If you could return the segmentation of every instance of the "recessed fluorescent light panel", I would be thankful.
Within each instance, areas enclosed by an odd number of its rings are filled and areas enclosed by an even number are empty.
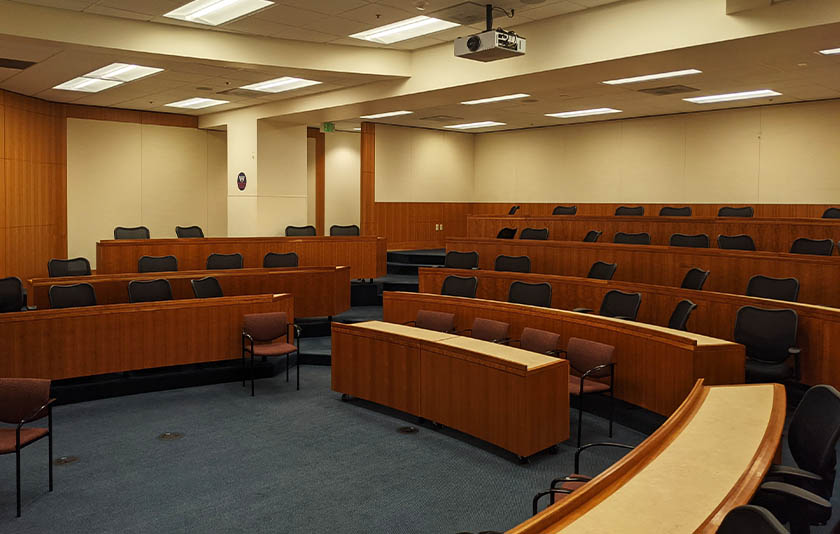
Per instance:
[[[833,55],[840,54],[840,48],[834,48],[832,49],[820,50],[819,53],[825,55]]]
[[[396,116],[404,115],[413,113],[412,111],[400,110],[402,111],[397,111],[381,113],[372,115],[366,115],[359,117],[365,119],[375,119]]]
[[[349,37],[384,44],[389,44],[433,33],[454,27],[459,26],[459,24],[430,17],[424,16],[415,17],[350,35]]]
[[[267,0],[195,0],[183,6],[167,13],[163,16],[184,21],[215,26],[219,25],[274,5],[274,2]]]
[[[228,103],[228,101],[206,98],[197,97],[171,103],[165,105],[169,107],[192,109],[201,109],[209,107]]]
[[[573,118],[585,116],[618,113],[623,112],[621,110],[610,108],[596,108],[590,109],[573,111],[548,114],[546,116],[561,118]]]
[[[264,82],[256,83],[240,87],[242,89],[271,93],[277,93],[297,89],[322,83],[323,82],[292,77],[283,77],[270,80]]]
[[[489,103],[501,101],[517,99],[529,97],[529,94],[521,93],[517,93],[519,94],[514,94],[487,98],[475,100],[465,101],[461,102],[461,104],[470,105]]]
[[[114,63],[84,75],[84,77],[108,80],[114,80],[122,82],[128,82],[142,78],[162,71],[164,69],[137,65],[121,63]]]
[[[78,77],[53,87],[53,89],[94,93],[122,84],[123,82],[119,81],[82,77]]]
[[[760,90],[713,95],[697,97],[685,98],[683,100],[694,103],[699,104],[723,102],[777,96],[782,94],[772,90],[764,89]]]
[[[616,85],[642,82],[666,78],[677,77],[702,73],[702,71],[695,69],[684,69],[686,70],[681,70],[654,74],[644,75],[633,77],[618,79],[603,81],[602,83],[610,85]]]
[[[501,126],[506,125],[506,123],[491,121],[484,121],[480,122],[461,124],[455,125],[445,126],[445,128],[459,129],[466,129],[483,128],[497,126]]]

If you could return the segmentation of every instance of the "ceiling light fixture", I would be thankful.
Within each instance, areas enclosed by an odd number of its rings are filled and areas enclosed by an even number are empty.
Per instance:
[[[623,111],[621,110],[610,108],[592,108],[594,109],[589,109],[565,112],[546,114],[546,116],[560,118],[573,118],[585,116],[618,113]]]
[[[323,82],[287,76],[240,87],[242,89],[272,93],[277,93],[301,88],[319,84]]]
[[[135,80],[163,71],[165,69],[152,67],[121,63],[113,63],[84,75],[84,77],[91,78],[96,78],[106,80],[115,80],[123,82],[127,82]]]
[[[667,78],[684,76],[702,73],[702,71],[697,69],[686,69],[684,70],[680,70],[632,77],[603,81],[602,83],[610,85],[616,85],[642,82]]]
[[[376,114],[370,115],[365,115],[359,117],[365,119],[375,119],[395,116],[411,114],[414,112],[410,111],[402,110],[400,111],[395,111]]]
[[[53,89],[94,93],[122,84],[124,82],[113,80],[105,80],[94,78],[78,77],[53,87]]]
[[[819,53],[825,55],[835,55],[840,54],[840,48],[832,48],[834,49],[830,49],[820,50]]]
[[[483,122],[468,123],[455,125],[445,126],[445,128],[460,129],[466,129],[483,128],[497,126],[502,126],[507,124],[502,122],[488,121],[481,121]]]
[[[701,104],[723,102],[777,96],[781,96],[781,93],[767,89],[758,90],[723,94],[686,98],[682,100],[698,104]]]
[[[474,100],[460,102],[462,103],[460,104],[471,105],[481,104],[516,99],[529,97],[529,94],[521,93],[513,94],[507,95]]]
[[[461,25],[459,24],[430,17],[424,16],[418,16],[354,34],[348,37],[384,44],[389,44],[433,33]]]
[[[213,106],[229,103],[228,101],[206,98],[196,97],[180,101],[164,104],[168,107],[172,107],[190,109],[201,109]]]
[[[215,26],[219,25],[274,5],[274,1],[264,0],[195,0],[163,15],[167,17],[184,21]]]

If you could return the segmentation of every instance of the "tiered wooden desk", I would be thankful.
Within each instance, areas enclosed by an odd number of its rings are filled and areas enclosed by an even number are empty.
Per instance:
[[[264,255],[270,252],[280,253],[297,252],[300,266],[346,265],[351,267],[350,278],[374,278],[386,275],[386,256],[387,250],[385,238],[373,236],[322,236],[318,237],[267,237],[123,240],[104,240],[97,243],[97,256],[96,271],[100,274],[125,273],[137,272],[137,262],[142,255],[156,256],[173,255],[178,259],[178,267],[182,270],[205,270],[207,257],[213,253],[239,253],[243,255],[244,267],[262,267]]]
[[[338,315],[350,308],[350,267],[338,267],[311,267],[272,269],[255,268],[247,269],[212,270],[146,273],[100,274],[90,276],[43,278],[31,279],[33,304],[40,309],[50,307],[48,294],[50,286],[83,283],[93,284],[99,304],[128,303],[128,283],[133,280],[147,280],[165,278],[171,283],[174,299],[190,299],[195,297],[189,281],[211,275],[218,280],[225,296],[290,293],[294,296],[297,317],[317,317]]]
[[[479,280],[476,296],[483,299],[506,301],[510,284],[517,280],[533,283],[548,282],[552,287],[552,307],[563,309],[586,307],[597,311],[606,292],[612,290],[642,293],[642,301],[637,318],[640,323],[667,325],[674,308],[680,300],[687,299],[698,305],[688,321],[687,330],[720,339],[733,340],[735,322],[738,309],[743,306],[754,306],[762,308],[790,308],[798,313],[798,345],[801,349],[801,382],[808,384],[830,384],[840,389],[840,359],[836,358],[836,348],[840,343],[840,309],[806,304],[778,301],[716,292],[688,290],[680,288],[618,281],[607,281],[555,275],[515,273],[480,270],[437,269],[421,268],[419,272],[419,288],[421,293],[440,293],[443,280],[447,275],[476,276]]]
[[[477,251],[480,256],[479,265],[481,269],[493,270],[495,258],[500,254],[517,256],[526,255],[531,258],[532,272],[585,277],[594,262],[601,261],[618,264],[614,280],[679,287],[686,272],[694,267],[710,271],[710,275],[704,286],[704,290],[744,295],[749,280],[753,275],[760,274],[773,277],[796,277],[800,283],[799,301],[826,306],[840,307],[840,285],[830,281],[840,280],[840,257],[831,257],[771,252],[756,252],[676,247],[573,242],[459,238],[446,239],[446,251]]]
[[[518,340],[524,327],[530,327],[558,333],[561,337],[561,346],[565,347],[569,337],[579,337],[616,346],[615,397],[664,415],[672,414],[691,389],[697,379],[704,378],[709,384],[728,384],[743,383],[745,354],[743,345],[696,334],[672,330],[664,327],[554,309],[501,302],[421,293],[384,292],[384,320],[395,323],[401,323],[414,320],[419,309],[455,313],[457,330],[470,329],[474,318],[481,317],[510,323],[511,337]]]
[[[230,359],[240,357],[242,320],[243,314],[282,311],[294,318],[293,296],[288,294],[274,295],[270,294],[129,304],[116,304],[92,307],[40,310],[0,314],[0,346],[4,347],[0,362],[0,377],[19,377],[61,379],[133,370]]]
[[[467,236],[475,238],[494,238],[503,227],[516,228],[520,231],[527,227],[549,229],[549,239],[559,241],[581,241],[589,230],[603,231],[600,241],[611,242],[616,232],[634,233],[645,232],[650,234],[653,245],[668,245],[671,234],[708,234],[713,248],[717,246],[717,236],[745,234],[752,236],[758,250],[765,251],[788,252],[794,240],[800,237],[815,239],[825,239],[840,240],[840,219],[804,219],[788,218],[782,219],[683,217],[669,217],[647,216],[641,217],[591,216],[467,216]]]
[[[628,534],[646,534],[657,532],[673,534],[714,533],[729,510],[740,505],[747,504],[767,472],[779,445],[785,418],[785,388],[777,384],[705,387],[699,381],[684,403],[657,431],[606,471],[556,504],[510,530],[507,534],[601,534],[605,532]]]
[[[443,424],[499,446],[523,458],[569,439],[568,361],[489,342],[397,324],[373,321],[351,325],[332,323],[332,390],[384,405]]]

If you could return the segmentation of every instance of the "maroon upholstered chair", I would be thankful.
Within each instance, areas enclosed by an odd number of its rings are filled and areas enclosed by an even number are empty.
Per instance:
[[[415,321],[411,321],[407,323],[420,328],[448,333],[455,333],[455,314],[443,312],[424,310],[418,310]]]
[[[559,334],[542,330],[525,327],[520,337],[519,344],[522,349],[544,354],[554,355],[558,355],[558,346],[560,338]]]
[[[44,379],[10,378],[0,378],[0,422],[15,425],[15,428],[0,428],[0,455],[14,453],[16,454],[17,517],[21,516],[20,454],[21,449],[47,436],[49,445],[49,491],[53,491],[52,452],[52,404],[55,400],[50,398],[50,380]],[[22,427],[26,424],[44,418],[49,419],[47,428]]]
[[[510,325],[504,322],[481,318],[475,318],[471,329],[464,331],[471,333],[471,337],[495,343],[507,343],[509,340],[509,333]]]
[[[254,356],[260,356],[264,359],[269,356],[286,356],[286,381],[289,381],[289,360],[292,353],[296,353],[296,367],[297,391],[300,387],[299,372],[299,340],[301,332],[300,327],[293,323],[289,323],[286,312],[269,312],[271,313],[248,314],[244,315],[242,338],[242,354],[243,388],[245,384],[245,354],[250,352],[251,396],[254,396]],[[294,328],[296,345],[289,343],[289,332],[290,328]]]
[[[578,433],[577,446],[581,446],[583,395],[609,393],[610,402],[609,436],[612,437],[613,429],[614,391],[613,385],[614,377],[614,357],[615,347],[597,342],[573,337],[568,340],[567,348],[558,352],[565,354],[572,369],[578,372],[581,376],[569,375],[569,393],[578,397],[579,410]],[[609,377],[609,384],[593,379]]]

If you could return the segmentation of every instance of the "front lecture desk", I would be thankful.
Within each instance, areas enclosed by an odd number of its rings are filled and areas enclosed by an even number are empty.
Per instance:
[[[827,282],[840,279],[840,257],[749,251],[602,243],[493,239],[451,238],[446,240],[446,251],[477,251],[480,256],[479,265],[481,269],[493,270],[496,256],[501,254],[513,256],[530,256],[533,272],[585,277],[594,262],[601,261],[617,264],[614,280],[679,287],[687,271],[695,267],[712,272],[703,289],[723,293],[744,294],[750,277],[759,274],[776,278],[795,277],[800,281],[799,301],[840,308],[840,284]]]
[[[0,314],[0,345],[4,348],[0,360],[0,377],[42,378],[55,380],[135,370],[223,360],[240,357],[243,314],[286,311],[288,318],[294,318],[293,297],[288,294],[274,295],[269,294],[205,299],[196,299],[17,312]]]
[[[568,361],[516,348],[460,336],[378,321],[352,324],[332,323],[332,389],[343,394],[352,395],[454,428],[510,451],[523,458],[555,445],[569,438]]]
[[[217,279],[225,296],[290,293],[294,296],[297,317],[321,317],[338,315],[350,308],[350,267],[310,267],[271,269],[255,268],[241,269],[115,274],[100,274],[89,276],[45,278],[30,279],[33,290],[33,303],[38,309],[50,307],[48,292],[51,286],[89,283],[94,287],[98,304],[115,304],[128,302],[128,283],[133,280],[165,279],[170,281],[174,299],[191,299],[195,296],[189,281],[209,276]]]
[[[262,267],[264,257],[268,252],[281,253],[295,252],[299,257],[299,266],[347,265],[351,268],[351,278],[376,278],[386,275],[386,256],[387,250],[385,238],[373,236],[322,236],[318,237],[249,237],[227,238],[153,239],[129,240],[104,240],[96,243],[97,257],[96,269],[98,274],[127,273],[137,272],[138,259],[143,255],[156,256],[174,255],[178,260],[179,270],[205,270],[207,257],[214,253],[226,254],[239,253],[243,256],[244,267]]]
[[[747,504],[769,469],[780,442],[785,416],[785,395],[783,386],[776,384],[706,387],[699,381],[688,397],[675,413],[651,436],[607,470],[557,503],[509,531],[508,534],[601,534],[608,532],[627,534],[647,534],[654,532],[673,534],[714,533],[727,513],[734,507]]]
[[[418,310],[442,311],[456,314],[456,329],[461,330],[471,328],[474,318],[479,317],[510,323],[510,337],[518,340],[524,327],[530,327],[560,334],[561,349],[565,347],[571,336],[605,343],[615,347],[615,397],[663,415],[670,415],[683,401],[697,379],[702,378],[709,384],[735,384],[744,382],[745,353],[743,345],[692,333],[673,330],[658,326],[554,309],[478,299],[414,293],[385,292],[383,296],[384,320],[395,324],[414,320]]]

